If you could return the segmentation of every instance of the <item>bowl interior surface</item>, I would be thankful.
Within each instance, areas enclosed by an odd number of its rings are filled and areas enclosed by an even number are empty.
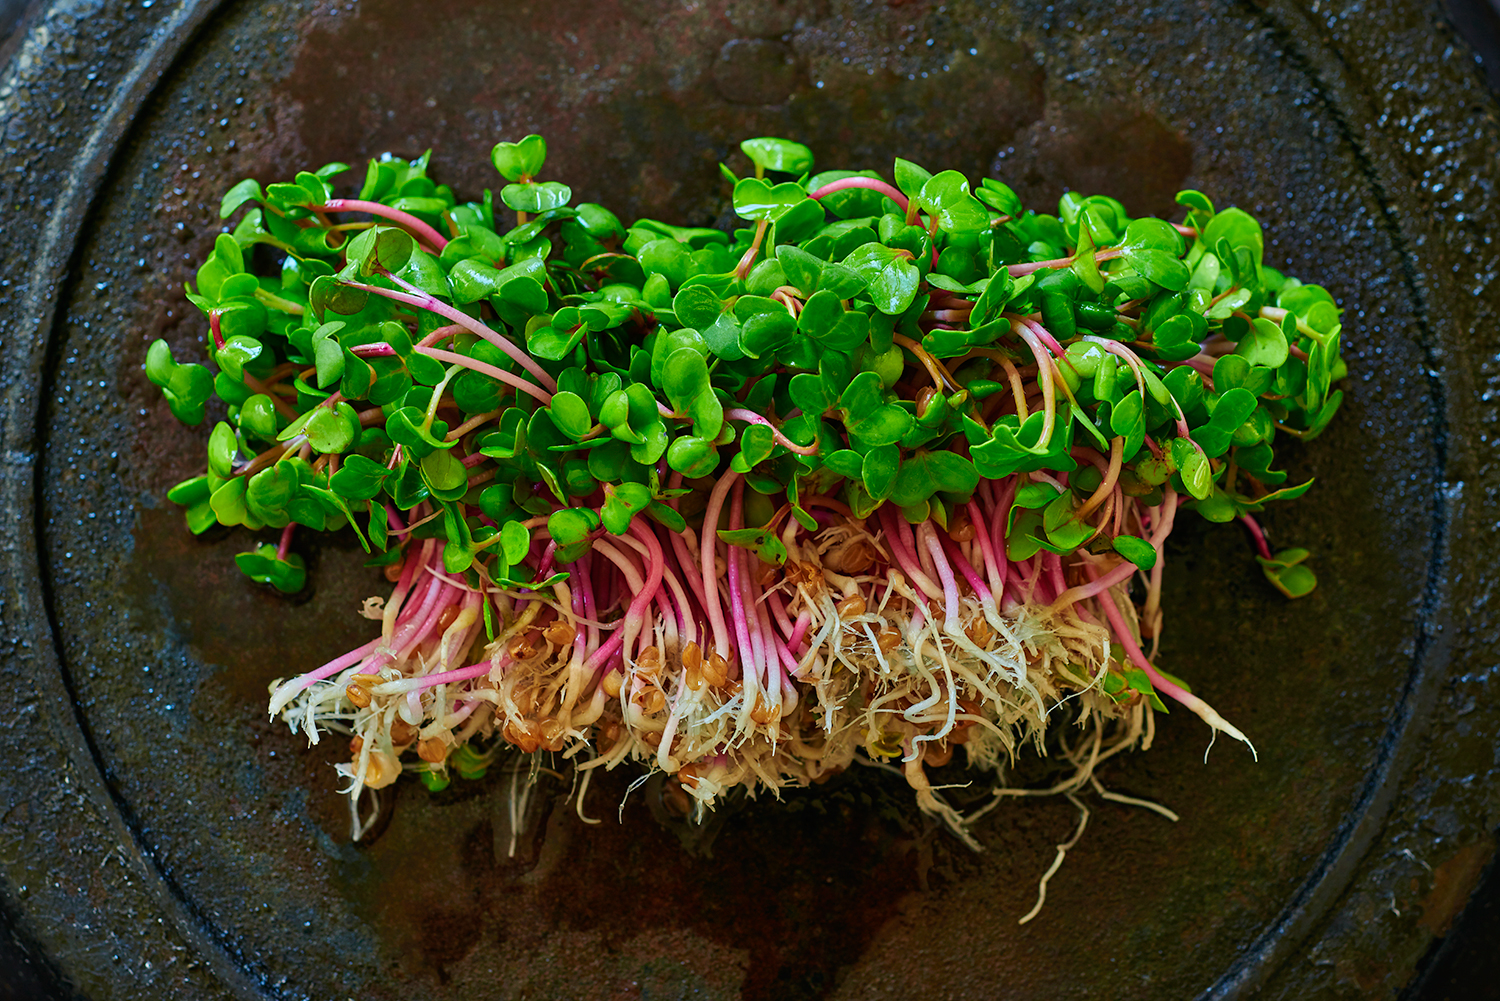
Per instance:
[[[862,4],[825,0],[487,2],[370,0],[347,5],[247,2],[228,5],[192,43],[146,107],[97,203],[53,345],[43,419],[42,554],[63,660],[103,769],[151,857],[237,963],[285,996],[850,998],[943,997],[1187,997],[1210,986],[1305,885],[1361,797],[1416,654],[1421,623],[1414,587],[1431,573],[1435,450],[1426,344],[1383,198],[1336,108],[1254,12],[1194,17],[1128,6]],[[1329,288],[1342,307],[1350,375],[1344,412],[1320,441],[1277,449],[1296,481],[1318,479],[1305,499],[1264,516],[1274,544],[1310,547],[1320,589],[1292,604],[1266,586],[1240,529],[1183,517],[1168,554],[1162,663],[1252,737],[1260,757],[1226,741],[1203,762],[1209,731],[1185,710],[1159,717],[1154,748],[1114,759],[1099,774],[1107,788],[1170,806],[1181,822],[1085,795],[1090,820],[1031,924],[1016,925],[1080,813],[1065,799],[1007,801],[976,830],[987,851],[975,855],[919,814],[901,779],[870,770],[723,814],[703,836],[660,822],[650,786],[621,801],[632,774],[599,775],[580,809],[567,781],[543,777],[519,826],[509,818],[516,776],[502,769],[433,797],[408,780],[386,797],[388,822],[368,844],[352,845],[332,763],[345,756],[337,737],[312,748],[264,715],[267,683],[323,662],[373,636],[359,601],[389,588],[350,539],[301,537],[312,587],[291,601],[248,583],[232,558],[260,540],[241,530],[192,538],[164,490],[201,469],[207,429],[178,426],[139,367],[147,343],[165,336],[178,358],[202,360],[205,323],[180,292],[219,231],[218,195],[243,176],[270,182],[335,159],[358,165],[381,152],[433,154],[433,174],[467,198],[498,185],[489,147],[537,131],[549,140],[547,175],[621,214],[706,226],[725,217],[728,196],[717,163],[745,171],[739,138],[782,134],[810,144],[821,167],[889,169],[893,156],[1010,182],[1030,207],[1051,212],[1064,189],[1113,194],[1136,213],[1172,215],[1174,193],[1185,186],[1254,212],[1266,227],[1268,264]],[[1056,775],[1048,762],[1024,760],[1014,780],[1041,786]],[[987,799],[979,776],[959,801]]]

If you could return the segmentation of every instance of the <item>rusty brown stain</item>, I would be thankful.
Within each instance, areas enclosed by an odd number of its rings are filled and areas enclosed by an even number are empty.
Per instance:
[[[1335,964],[1335,973],[1339,983],[1353,986],[1365,997],[1376,997],[1377,989],[1389,978],[1390,968],[1388,964],[1367,962],[1367,957],[1356,955],[1340,959]]]
[[[1485,867],[1494,853],[1495,845],[1492,838],[1462,847],[1434,871],[1432,889],[1421,902],[1422,913],[1419,924],[1436,936],[1446,935],[1454,919],[1464,908],[1475,888]]]

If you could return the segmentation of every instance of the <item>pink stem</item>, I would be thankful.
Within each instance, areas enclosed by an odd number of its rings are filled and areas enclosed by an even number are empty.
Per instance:
[[[1029,346],[1038,365],[1038,374],[1043,394],[1044,423],[1036,447],[1045,448],[1049,445],[1056,419],[1055,392],[1053,381],[1054,362],[1047,354],[1039,338],[1030,328],[1030,320],[1018,317],[1011,320],[1012,328]]]
[[[686,540],[682,533],[670,532],[671,545],[687,587],[697,594],[703,594],[703,582]],[[667,483],[670,490],[680,489],[683,481],[683,475],[679,472],[673,471]],[[680,508],[680,498],[674,497],[667,502],[674,511]]]
[[[1129,629],[1110,595],[1105,592],[1098,603],[1103,609],[1117,639],[1130,657],[1147,675],[1155,689],[1191,709],[1202,702],[1166,678],[1150,663]]]
[[[790,636],[793,630],[793,624],[786,610],[785,604],[778,593],[773,591],[767,595],[766,603],[769,607],[775,622],[783,637]]]
[[[530,395],[544,405],[550,405],[552,397],[549,392],[534,384],[507,371],[461,354],[440,349],[427,347],[415,347],[414,351],[441,361],[462,366],[508,384]]]
[[[440,253],[449,241],[429,225],[406,212],[376,202],[353,199],[330,199],[324,204],[306,206],[310,211],[335,212],[362,212],[391,220],[410,230],[417,236]]]
[[[769,612],[764,602],[757,602],[756,607],[756,617],[759,627],[763,645],[766,651],[768,674],[772,667],[779,667],[777,673],[784,683],[790,673],[795,672],[797,665],[796,659],[777,635],[771,622]]]
[[[717,582],[718,578],[714,557],[716,552],[719,517],[728,491],[738,477],[737,473],[731,472],[720,479],[711,492],[704,516],[700,546],[701,591],[710,625],[713,631],[716,651],[727,657],[731,650],[731,641],[718,598]]]
[[[918,530],[921,540],[932,560],[942,584],[947,624],[954,625],[957,621],[959,613],[959,604],[956,579],[932,528],[932,522],[923,522]]]
[[[899,516],[892,509],[890,505],[882,505],[878,512],[892,554],[902,570],[929,599],[942,600],[942,591],[934,581],[919,567],[916,555],[906,544],[900,532]]]
[[[381,638],[377,637],[362,646],[348,652],[314,670],[300,676],[291,684],[295,686],[295,691],[302,691],[318,681],[323,680],[365,659],[381,643]]]
[[[523,350],[507,338],[478,321],[453,308],[451,315],[442,313],[462,326],[466,318],[473,325],[468,328],[499,348],[535,377],[552,392],[556,391],[556,380]],[[396,274],[386,273],[388,278],[411,294],[424,296],[439,305],[447,306]],[[432,311],[437,312],[434,307],[428,306]]]
[[[1054,593],[1061,593],[1066,587],[1061,558],[1058,554],[1049,553],[1044,558],[1044,563],[1052,580],[1052,588]]]
[[[1039,323],[1027,317],[1021,317],[1022,321],[1048,348],[1056,358],[1062,358],[1065,352],[1059,342]]]
[[[1008,273],[1013,277],[1017,277],[1047,268],[1056,268],[1069,267],[1076,261],[1076,254],[1068,257],[1037,262],[1033,262],[1013,265],[1008,266]],[[1095,252],[1095,261],[1105,261],[1121,256],[1124,252],[1122,248],[1109,248]]]
[[[647,567],[647,575],[644,588],[641,594],[637,596],[631,607],[631,614],[636,616],[638,606],[642,609],[654,598],[661,586],[666,569],[663,550],[653,533],[639,521],[633,521],[629,527],[629,534],[644,543],[647,548],[650,562]]]
[[[278,561],[285,561],[287,556],[293,535],[297,522],[289,522],[284,528],[280,537],[276,553],[276,557]]]
[[[1212,393],[1212,377],[1214,369],[1215,359],[1201,352],[1181,363],[1197,371],[1204,379],[1206,389]]]
[[[387,519],[387,523],[393,531],[401,532],[405,530],[405,523],[399,511],[393,504],[387,503],[385,507]]]
[[[943,534],[933,533],[947,556],[949,564],[956,567],[974,592],[983,600],[990,597],[990,591],[969,560],[965,559],[958,550],[957,544]]]
[[[766,418],[750,410],[743,408],[733,408],[724,412],[725,420],[739,420],[768,427],[772,431],[773,437],[776,442],[789,450],[798,454],[811,456],[818,454],[817,443],[807,446],[801,446],[794,443],[783,435],[781,431]]]
[[[906,196],[897,189],[884,181],[873,178],[856,176],[833,181],[812,192],[810,197],[820,199],[837,191],[854,188],[864,188],[877,191],[887,196],[899,206],[903,212],[908,210],[909,202]]]
[[[990,533],[977,503],[971,500],[966,506],[976,533],[976,539],[979,543],[990,585],[990,591],[997,602],[1003,590],[1008,562],[998,558]]]
[[[450,324],[434,330],[417,342],[416,347],[429,347],[441,341],[464,331],[466,328],[458,324]]]
[[[802,641],[810,625],[810,613],[804,609],[797,619],[787,640],[788,647],[795,649]]]
[[[1123,560],[1120,564],[1103,575],[1095,578],[1089,583],[1068,589],[1060,593],[1050,608],[1054,613],[1078,601],[1093,597],[1126,580],[1138,569],[1130,560]]]
[[[485,661],[474,665],[442,673],[423,676],[419,678],[412,679],[414,683],[409,691],[413,693],[442,684],[466,681],[488,674],[492,668],[491,661]]]
[[[597,649],[599,642],[599,629],[597,622],[595,598],[592,579],[592,554],[585,553],[583,557],[571,566],[571,572],[576,574],[579,588],[583,595],[584,617],[589,620],[587,646],[591,649]]]
[[[400,648],[394,660],[398,661],[408,658],[420,643],[425,640],[435,627],[457,589],[445,583],[432,595],[429,603],[430,609],[417,625],[407,624],[408,636]]]
[[[436,540],[427,540],[417,547],[415,551],[409,550],[403,566],[402,572],[382,615],[382,637],[388,639],[392,637],[386,636],[387,627],[392,630],[402,624],[409,615],[409,611],[404,606],[419,567],[426,563]]]
[[[731,544],[726,547],[727,571],[731,612],[735,634],[741,653],[742,662],[748,660],[746,676],[753,670],[759,678],[761,665],[759,637],[751,635],[745,611],[744,580],[744,571],[741,560],[743,550]],[[742,509],[743,483],[738,483],[732,493],[729,520],[729,529],[734,530],[740,527]]]
[[[1262,531],[1256,520],[1251,515],[1242,515],[1241,520],[1249,530],[1258,552],[1261,557],[1268,560],[1272,559],[1272,554]]]
[[[349,281],[342,284],[429,311],[448,319],[490,342],[532,374],[549,391],[556,391],[556,382],[539,364],[507,338],[493,330],[483,323],[426,293],[397,276],[387,272],[385,276],[409,291],[397,291],[366,283]]]

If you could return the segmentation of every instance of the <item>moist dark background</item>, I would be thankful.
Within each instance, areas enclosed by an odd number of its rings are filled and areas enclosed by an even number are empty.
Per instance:
[[[1464,918],[1421,965],[1430,972],[1421,986],[1412,988],[1415,997],[1428,998],[1489,996],[1497,979],[1493,943],[1500,940],[1500,930],[1496,929],[1495,882],[1493,874],[1476,894],[1475,901]],[[0,937],[0,979],[10,969],[14,978],[10,983],[0,980],[14,997],[30,997],[59,992],[59,984],[49,982],[45,963],[38,963],[33,952],[7,934]],[[1496,37],[1492,33],[1495,21],[1494,9],[1480,3],[1453,3],[1450,8],[1456,24],[1466,31],[1480,52],[1497,52]],[[1486,68],[1493,82],[1500,73],[1500,60],[1492,60]],[[1086,187],[1092,178],[1082,177],[1076,183]],[[192,552],[184,548],[182,559],[192,560]],[[360,129],[360,123],[345,123],[344,128]],[[1165,205],[1148,205],[1154,211],[1165,211]],[[1172,177],[1166,176],[1161,190]]]

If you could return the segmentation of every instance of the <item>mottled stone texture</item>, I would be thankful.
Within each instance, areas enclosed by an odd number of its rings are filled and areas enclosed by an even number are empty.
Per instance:
[[[829,0],[473,0],[193,3],[56,0],[16,39],[0,85],[0,312],[0,489],[13,516],[0,525],[0,671],[11,706],[0,736],[0,892],[6,909],[78,992],[93,998],[933,998],[1394,997],[1474,884],[1498,824],[1495,573],[1500,385],[1496,105],[1434,9],[1386,1],[1156,5]],[[217,194],[244,175],[274,181],[305,165],[434,148],[434,172],[469,196],[495,183],[487,149],[536,130],[549,137],[549,170],[585,199],[676,222],[712,224],[728,210],[717,162],[744,169],[736,139],[783,134],[811,143],[822,165],[888,168],[893,155],[1007,180],[1041,209],[1070,187],[1113,193],[1137,211],[1168,212],[1181,185],[1251,208],[1267,222],[1268,260],[1329,287],[1345,309],[1348,404],[1332,432],[1286,461],[1320,481],[1304,501],[1267,517],[1277,542],[1310,546],[1322,586],[1309,600],[1287,605],[1261,581],[1237,531],[1189,522],[1171,553],[1164,662],[1254,737],[1261,760],[1223,745],[1203,764],[1204,728],[1182,711],[1161,719],[1155,748],[1108,765],[1107,785],[1171,805],[1181,823],[1089,797],[1092,820],[1032,925],[1015,926],[1077,814],[1066,802],[1025,801],[991,813],[975,856],[921,819],[895,777],[872,772],[727,814],[708,840],[657,822],[650,785],[618,809],[626,777],[594,783],[581,822],[561,785],[544,779],[511,858],[505,773],[434,796],[403,783],[383,832],[368,846],[352,846],[330,767],[341,747],[308,748],[263,718],[265,683],[353,645],[367,631],[357,600],[382,589],[348,539],[309,544],[313,590],[292,603],[250,586],[231,565],[247,534],[189,537],[161,493],[200,463],[205,430],[177,427],[139,369],[144,346],[159,335],[196,358],[205,332],[179,291],[218,228]],[[1017,779],[1042,784],[1048,766],[1028,760]]]

